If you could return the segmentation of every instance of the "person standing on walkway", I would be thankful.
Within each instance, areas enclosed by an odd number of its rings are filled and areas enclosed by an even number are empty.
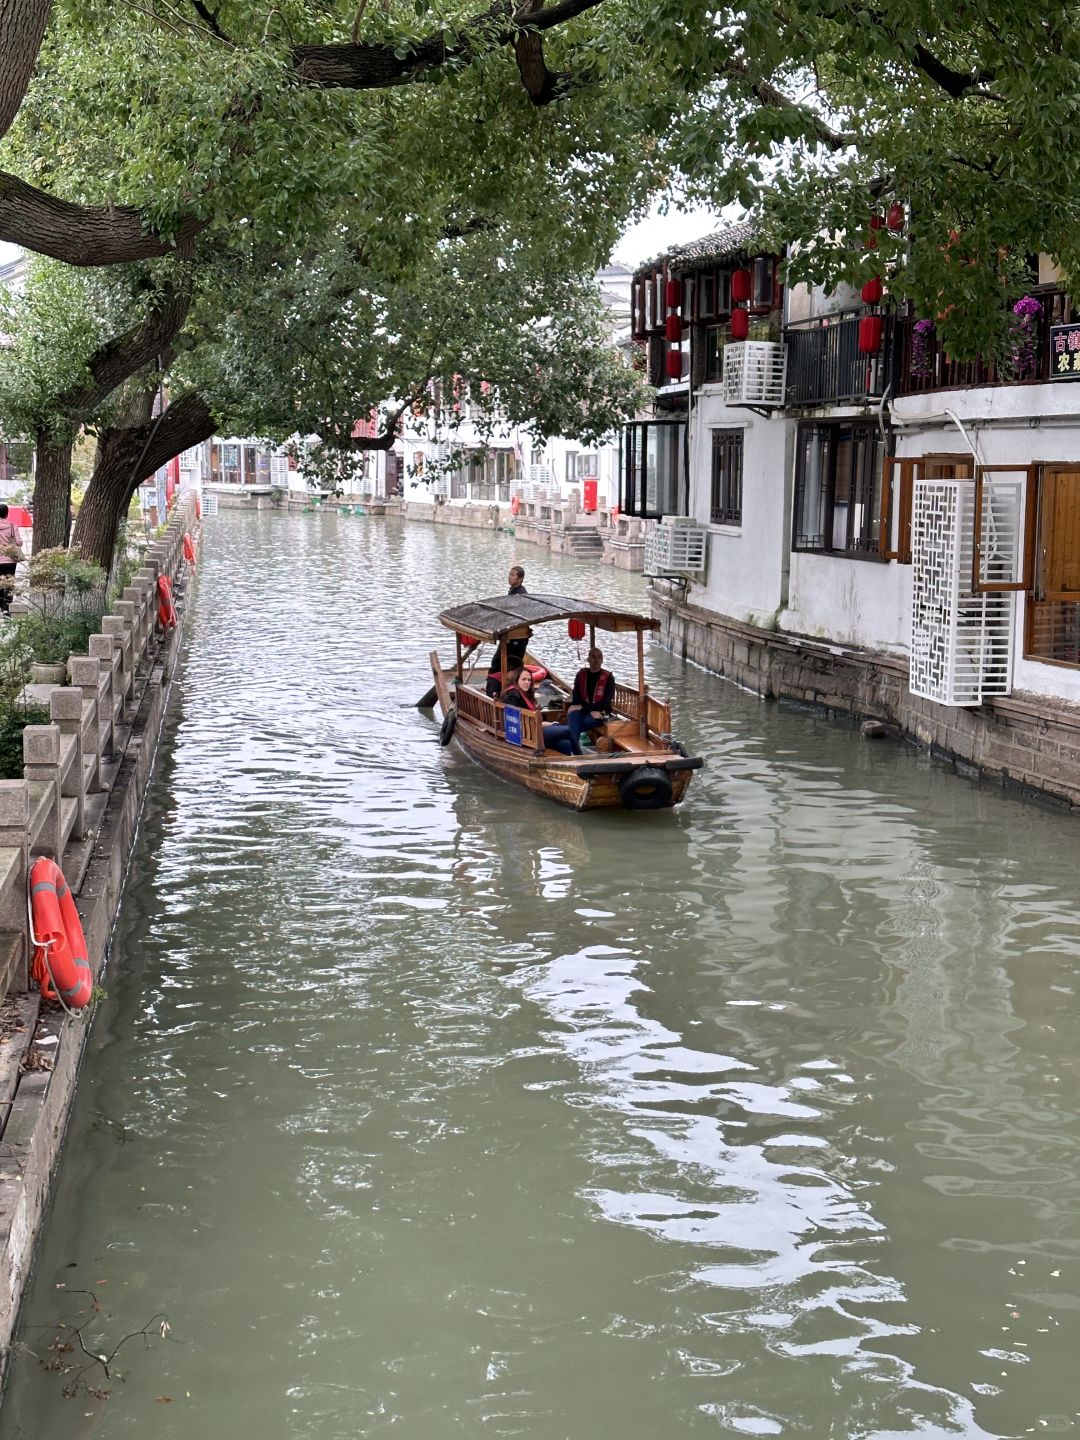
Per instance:
[[[0,613],[7,615],[10,611],[11,600],[14,589],[14,579],[18,561],[24,558],[19,530],[9,518],[8,506],[0,502]]]

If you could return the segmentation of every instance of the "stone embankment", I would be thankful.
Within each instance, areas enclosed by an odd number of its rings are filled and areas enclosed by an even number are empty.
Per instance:
[[[163,537],[147,549],[142,568],[89,641],[87,655],[70,658],[70,684],[28,686],[29,696],[49,709],[52,723],[24,729],[24,779],[0,781],[0,1133],[0,1358],[4,1369],[74,1091],[88,1029],[88,1010],[72,1018],[57,1006],[43,1004],[30,980],[31,946],[28,912],[28,875],[35,858],[44,854],[58,862],[75,897],[96,982],[105,962],[141,807],[153,764],[171,675],[180,641],[180,626],[163,633],[158,624],[157,580],[163,574],[172,580],[179,615],[188,568],[183,559],[183,535],[195,532],[194,500],[182,503]]]

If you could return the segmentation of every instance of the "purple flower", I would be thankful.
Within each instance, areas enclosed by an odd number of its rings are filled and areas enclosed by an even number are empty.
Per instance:
[[[913,377],[930,378],[933,372],[933,340],[936,327],[933,319],[920,319],[913,325],[910,364],[910,373]]]
[[[1042,304],[1032,296],[1023,296],[1013,305],[1013,314],[1019,317],[1035,316],[1042,313]]]

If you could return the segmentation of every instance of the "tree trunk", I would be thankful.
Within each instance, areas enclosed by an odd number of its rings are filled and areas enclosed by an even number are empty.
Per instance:
[[[139,484],[176,455],[212,436],[215,421],[206,402],[194,391],[171,404],[160,416],[134,425],[103,428],[99,435],[94,471],[81,504],[73,538],[84,559],[94,561],[109,571],[121,521]]]
[[[4,135],[17,115],[35,66],[53,0],[0,0],[0,138]]]
[[[33,545],[35,551],[66,544],[71,494],[71,466],[73,441],[54,442],[46,432],[38,432],[36,443],[36,474],[33,501],[33,516],[34,524]]]

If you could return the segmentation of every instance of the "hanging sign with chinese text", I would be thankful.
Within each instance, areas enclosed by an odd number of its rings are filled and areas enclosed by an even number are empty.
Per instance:
[[[1057,380],[1080,380],[1080,324],[1050,326],[1050,351],[1051,357],[1050,378]]]
[[[521,746],[522,742],[521,711],[508,705],[504,710],[504,738],[510,743]]]

